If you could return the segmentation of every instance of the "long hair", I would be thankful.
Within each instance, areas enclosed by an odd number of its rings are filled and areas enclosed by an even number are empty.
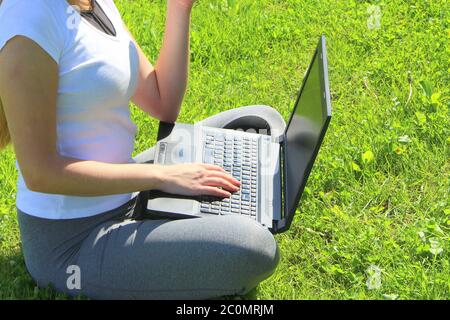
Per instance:
[[[10,143],[11,139],[5,114],[3,108],[1,100],[0,101],[0,151],[3,149]]]
[[[5,114],[3,108],[2,102],[0,98],[0,151],[3,149],[10,143],[11,139]],[[2,4],[2,0],[0,0],[0,5]]]
[[[0,98],[0,151],[3,149],[10,143],[11,139],[5,114],[4,112],[2,103]],[[2,0],[0,0],[0,5],[2,4]]]

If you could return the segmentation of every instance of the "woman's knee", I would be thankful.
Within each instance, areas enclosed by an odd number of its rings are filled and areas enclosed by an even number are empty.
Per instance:
[[[276,242],[270,231],[256,222],[246,217],[240,216],[233,216],[229,218],[234,221],[235,227],[231,236],[236,237],[240,240],[238,244],[239,248],[239,256],[237,257],[239,269],[237,272],[241,273],[241,278],[247,287],[253,287],[263,280],[270,276],[275,270],[280,258],[279,250]]]
[[[266,105],[253,105],[249,106],[241,107],[244,114],[248,113],[249,114],[256,114],[261,116],[267,119],[279,119],[283,121],[284,123],[284,120],[279,112],[274,107]]]
[[[271,232],[266,228],[249,219],[246,219],[250,221],[248,228],[248,237],[252,240],[251,245],[246,249],[250,251],[250,256],[252,260],[252,264],[259,266],[258,274],[262,277],[266,277],[273,273],[279,261],[279,251],[278,246]]]
[[[239,115],[227,124],[224,128],[234,128],[239,127],[244,130],[253,129],[257,129],[259,134],[278,135],[284,131],[286,124],[283,118],[277,110],[270,106],[264,105],[254,105],[252,106],[245,106],[234,110],[235,113]]]

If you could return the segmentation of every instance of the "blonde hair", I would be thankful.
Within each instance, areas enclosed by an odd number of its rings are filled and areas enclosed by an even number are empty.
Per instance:
[[[0,98],[0,151],[6,147],[9,144],[11,140],[7,122],[2,103]],[[2,4],[2,0],[0,0],[0,5]]]
[[[10,143],[11,139],[5,114],[3,109],[3,105],[0,99],[0,151],[3,149]],[[0,0],[0,4],[1,2],[1,0]]]

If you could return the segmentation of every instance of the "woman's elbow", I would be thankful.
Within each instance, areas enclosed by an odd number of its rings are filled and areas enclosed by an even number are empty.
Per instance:
[[[178,114],[161,114],[156,118],[162,122],[169,123],[175,123],[178,117]]]
[[[151,116],[163,122],[169,123],[173,123],[177,120],[179,113],[177,110],[179,110],[179,108],[174,108],[170,106],[166,106],[162,104],[153,107],[149,113],[150,115]]]
[[[164,98],[160,96],[156,97],[152,95],[140,93],[134,96],[133,101],[140,109],[152,117],[157,119],[163,122],[173,123],[177,120],[182,102],[182,100],[172,97]]]
[[[42,193],[51,193],[49,194],[55,193],[54,182],[54,177],[49,174],[48,175],[44,169],[40,172],[37,170],[31,174],[23,174],[23,178],[26,186],[30,191]]]
[[[39,179],[35,177],[28,177],[26,178],[24,177],[25,184],[28,190],[35,192],[44,193],[52,193],[50,192],[49,192],[48,183],[39,178]]]

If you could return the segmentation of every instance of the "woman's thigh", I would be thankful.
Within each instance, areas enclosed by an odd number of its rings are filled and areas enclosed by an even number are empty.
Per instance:
[[[156,150],[155,146],[153,146],[148,149],[140,153],[133,158],[136,163],[153,163],[155,158],[155,150]]]
[[[206,126],[219,128],[232,129],[238,129],[246,131],[253,130],[258,133],[276,136],[282,134],[285,129],[286,124],[282,116],[273,108],[269,106],[259,105],[252,106],[246,106],[228,110],[214,115],[198,122]]]
[[[279,260],[278,249],[272,233],[247,217],[231,216],[213,216],[204,218],[177,220],[152,220],[113,222],[106,223],[95,229],[83,243],[77,255],[76,265],[80,267],[81,281],[81,289],[67,293],[74,295],[81,293],[93,298],[106,299],[201,299],[246,293],[273,272]]]

